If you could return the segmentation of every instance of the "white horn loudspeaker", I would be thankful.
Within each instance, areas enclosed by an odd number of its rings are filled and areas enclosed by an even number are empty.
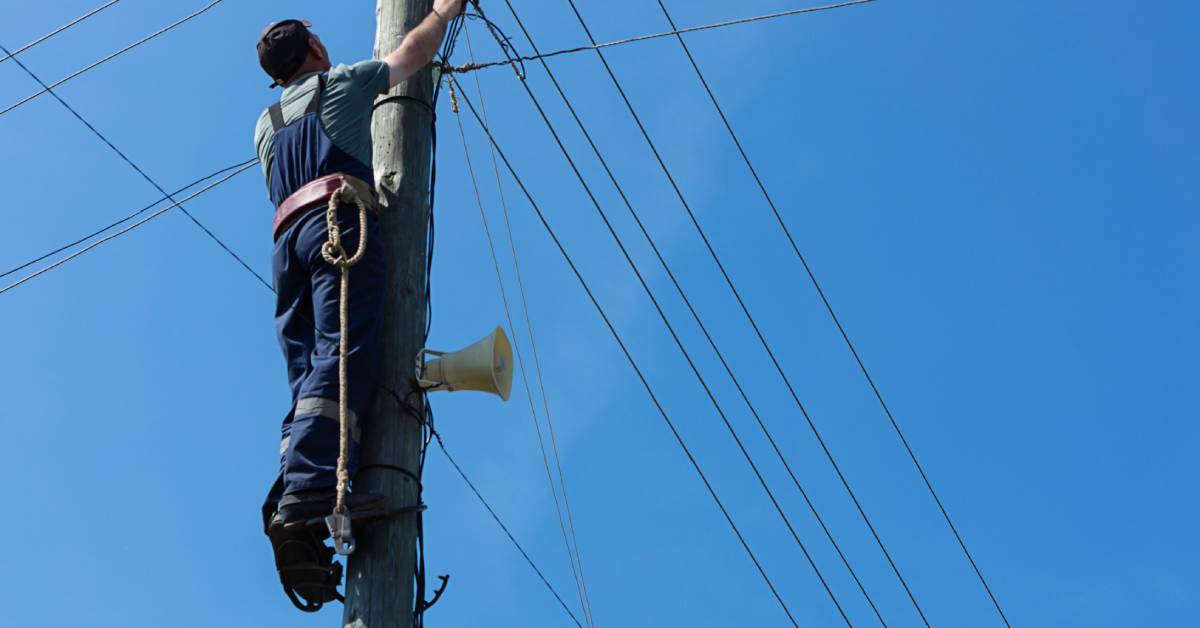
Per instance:
[[[423,348],[417,355],[416,373],[419,387],[427,391],[447,391],[472,390],[496,394],[506,401],[510,396],[514,368],[510,343],[502,328],[498,326],[492,333],[472,345],[454,352],[444,352]],[[437,356],[427,361],[425,356]]]

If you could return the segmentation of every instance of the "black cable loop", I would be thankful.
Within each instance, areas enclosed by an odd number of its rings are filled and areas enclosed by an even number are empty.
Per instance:
[[[503,30],[486,16],[476,1],[476,13],[466,14],[466,17],[482,21],[498,44],[505,59],[500,65],[513,65],[518,77],[525,81],[527,75],[524,61],[529,58],[522,55],[517,51],[510,37],[505,34]],[[467,67],[480,67],[473,60]],[[446,66],[449,72],[455,71],[454,66]]]
[[[399,102],[411,102],[419,105],[436,120],[436,111],[432,104],[414,96],[404,95],[392,95],[377,99],[373,105],[372,111],[377,110],[381,105]]]
[[[404,476],[410,479],[420,487],[422,484],[421,476],[417,473],[415,473],[398,465],[386,463],[374,463],[361,465],[358,469],[359,474],[369,470],[376,469],[388,470],[399,473]]]

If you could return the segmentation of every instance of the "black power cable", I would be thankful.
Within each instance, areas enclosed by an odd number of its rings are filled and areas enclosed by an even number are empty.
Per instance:
[[[997,599],[936,492],[859,354],[834,310],[829,300],[783,219],[780,212],[734,130],[686,43],[662,0],[657,1],[671,28],[676,31],[677,39],[739,153],[764,197],[784,234],[854,358],[932,497],[1006,627],[1010,625]]]
[[[91,17],[117,4],[121,0],[109,0],[108,2],[95,8],[72,21],[28,43],[12,52],[0,57],[0,64],[12,57],[20,54],[77,25]]]
[[[82,68],[62,79],[50,85],[42,83],[43,89],[5,108],[0,111],[1,116],[45,94],[67,82],[74,79],[107,62],[164,34],[207,12],[225,0],[214,0],[204,7],[113,53]],[[8,58],[13,58],[13,53],[4,51]]]
[[[833,10],[874,2],[877,0],[852,0],[836,4],[788,10],[769,14],[752,16],[715,23],[632,37],[603,43],[557,50],[550,52],[527,55],[506,55],[506,59],[481,63],[471,63],[464,66],[451,67],[446,71],[465,72],[514,64],[523,66],[523,62],[550,58],[558,56],[664,38],[683,33],[690,33],[718,29],[755,22],[778,19],[784,17]]]
[[[541,374],[540,363],[537,367],[538,383],[541,389],[545,412],[551,436],[555,461],[563,495],[560,501],[550,466],[544,435],[537,414],[535,399],[530,384],[523,352],[514,335],[513,348],[526,395],[538,445],[556,513],[570,568],[573,575],[585,623],[590,626],[594,625],[582,562],[578,549],[578,542],[571,512],[567,489]],[[463,145],[465,162],[478,207],[482,226],[486,236],[498,283],[503,310],[510,329],[515,333],[516,328],[491,229],[488,222],[469,149],[461,115],[455,115]],[[530,334],[531,345],[535,346],[523,285],[520,292],[522,303],[525,308],[527,330]],[[481,86],[477,79],[476,90],[480,97],[480,108],[486,122],[486,106]],[[499,166],[497,160],[494,164],[499,185]],[[519,271],[514,244],[514,263]],[[568,515],[564,519],[563,510],[564,501]],[[470,44],[469,29],[465,33]],[[503,203],[502,188],[498,188]],[[494,148],[491,152],[494,158]]]
[[[144,179],[148,182],[161,194],[171,201],[175,202],[173,195],[167,191],[126,155],[70,105],[18,58],[12,57],[7,48],[0,44],[0,51],[10,55],[12,59],[24,71],[39,84],[56,100]],[[270,291],[274,292],[272,285],[267,281],[207,227],[181,204],[176,203],[179,209],[199,228],[211,239]]]
[[[376,102],[373,109],[390,100],[408,100],[423,105],[430,115],[430,172],[428,184],[428,208],[426,270],[424,282],[425,314],[423,342],[427,342],[431,331],[433,316],[432,291],[432,272],[435,244],[435,208],[437,173],[437,119],[436,110],[441,84],[440,79],[434,86],[430,104],[409,96],[386,97]],[[442,594],[439,590],[432,601],[425,600],[426,582],[426,552],[424,542],[423,514],[416,512],[417,550],[413,576],[415,593],[413,628],[424,628],[424,614]],[[449,24],[439,55],[443,60],[450,59],[465,20],[460,13]],[[423,437],[418,475],[422,475],[428,446],[435,432],[432,425],[433,409],[422,396],[421,402],[424,408],[426,420],[422,421]],[[423,490],[423,483],[418,478],[418,491]],[[443,589],[449,576],[443,576]]]
[[[535,336],[515,239],[512,228],[499,165],[494,148],[489,144],[488,149],[508,241],[526,328],[529,339],[535,372],[545,415],[558,477],[561,488],[576,560],[578,564],[583,596],[589,621],[594,625],[594,619],[582,556],[575,528],[573,514],[560,454],[557,436],[544,381],[542,368]],[[479,73],[473,76],[480,99],[480,109],[484,122],[488,121],[487,106]],[[476,61],[469,30],[465,30],[464,34],[468,45],[471,62]],[[480,18],[492,29],[492,24],[484,18]]]
[[[525,80],[519,80],[531,100],[594,207],[628,263],[675,343],[699,383],[774,507],[847,626],[852,625],[840,603],[786,514],[743,443],[740,437],[672,325],[652,291],[570,155],[546,113]],[[493,34],[500,38],[494,29]]]
[[[891,555],[882,541],[842,471],[824,441],[779,362],[720,259],[674,178],[603,53],[598,47],[596,53],[621,98],[700,237],[767,354],[789,391],[861,516],[927,628],[929,623]],[[596,46],[595,39],[574,0],[567,0],[589,40]]]
[[[887,625],[875,603],[801,483],[738,379],[656,244],[610,167],[547,63],[518,16],[514,12],[514,17],[534,53],[532,56],[538,59],[609,179],[679,295],[752,415],[811,512],[877,618],[883,626]]]
[[[168,196],[163,196],[156,201],[86,235],[1,273],[0,278],[8,276],[100,235],[109,230],[115,228],[152,209],[161,203],[170,200]],[[198,179],[176,190],[172,194],[177,195],[183,193],[199,184],[228,172],[258,162],[257,157],[249,160],[223,168]]]
[[[642,384],[655,407],[662,417],[746,552],[777,601],[793,625],[799,626],[785,602],[722,502],[659,400],[635,359],[572,259],[548,222],[544,214],[518,175],[470,100],[460,87],[459,96],[467,106],[526,198],[559,251],[577,279]]]
[[[137,222],[131,225],[91,243],[85,247],[71,254],[0,289],[0,295],[53,269],[63,265],[104,243],[131,232],[180,205],[183,202],[191,200],[226,182],[241,173],[253,167],[256,162],[252,161],[239,167],[220,179],[181,199],[173,202],[168,206],[154,212]]]
[[[533,561],[500,518],[459,465],[446,449],[440,434],[435,431],[431,433],[439,448],[473,493],[521,554],[543,583],[556,599],[575,624],[582,628],[582,624],[565,603],[560,595],[549,582],[544,574]]]

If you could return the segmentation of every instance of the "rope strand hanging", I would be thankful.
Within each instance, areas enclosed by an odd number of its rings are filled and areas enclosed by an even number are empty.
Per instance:
[[[340,269],[339,306],[339,362],[338,366],[339,388],[339,450],[336,474],[336,502],[333,514],[327,519],[334,542],[335,550],[340,554],[347,555],[353,552],[355,547],[351,531],[346,499],[350,480],[348,470],[349,446],[348,398],[349,318],[348,306],[349,296],[350,271],[364,256],[367,244],[367,220],[368,204],[371,200],[369,191],[362,191],[347,181],[329,199],[326,214],[328,240],[321,248],[322,256],[327,263]],[[348,255],[342,244],[340,227],[338,223],[338,206],[343,200],[358,207],[358,245],[354,255]]]

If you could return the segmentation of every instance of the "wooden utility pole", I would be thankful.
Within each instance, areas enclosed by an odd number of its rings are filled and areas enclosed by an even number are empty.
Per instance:
[[[363,424],[360,468],[354,489],[386,495],[393,509],[418,505],[417,482],[395,468],[417,474],[422,430],[412,411],[421,409],[422,397],[410,395],[415,385],[414,360],[425,339],[427,253],[432,112],[429,106],[433,92],[431,70],[428,66],[391,91],[373,117],[374,169],[383,207],[380,219],[383,243],[367,244],[387,246],[391,261],[385,304],[381,385],[397,394],[377,392],[373,409]],[[412,628],[414,605],[413,577],[416,548],[416,515],[410,514],[354,528],[360,546],[348,561],[343,628]],[[403,36],[430,12],[433,0],[378,0],[375,58],[382,58],[396,48]],[[415,400],[415,408],[404,407],[405,400]]]

